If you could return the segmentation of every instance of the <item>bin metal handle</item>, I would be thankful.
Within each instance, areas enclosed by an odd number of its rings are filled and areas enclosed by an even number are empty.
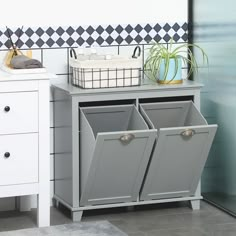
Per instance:
[[[132,134],[125,134],[121,136],[120,139],[121,143],[126,145],[127,144],[128,144],[136,137]]]
[[[191,129],[186,129],[185,131],[181,132],[181,135],[184,137],[192,137],[195,133],[195,131]]]

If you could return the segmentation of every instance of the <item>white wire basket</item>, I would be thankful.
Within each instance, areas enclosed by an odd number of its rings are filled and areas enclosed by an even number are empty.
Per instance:
[[[81,60],[75,57],[75,51],[73,51],[75,58],[73,58],[71,52],[70,64],[70,68],[71,76],[70,80],[73,85],[78,87],[87,89],[108,88],[139,86],[141,83],[141,70],[142,64],[140,58],[139,59],[140,51],[140,47],[136,47],[133,56],[129,58],[120,56],[114,56],[108,59],[89,59]],[[137,49],[139,55],[136,56]]]

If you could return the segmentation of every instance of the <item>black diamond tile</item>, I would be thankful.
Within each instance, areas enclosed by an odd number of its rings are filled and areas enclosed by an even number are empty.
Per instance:
[[[11,40],[7,40],[4,44],[6,48],[7,47],[9,50],[12,46],[12,45],[10,41]]]
[[[128,25],[125,27],[125,31],[128,33],[131,33],[133,29],[134,28],[130,25]]]
[[[17,47],[20,48],[24,45],[24,44],[20,38],[17,43]]]
[[[46,30],[46,32],[49,36],[53,36],[52,35],[55,31],[50,27]]]
[[[90,37],[85,41],[90,45],[91,45],[96,41],[91,37]]]
[[[167,23],[166,23],[163,28],[167,33],[171,28],[171,26]]]
[[[110,45],[114,42],[114,40],[110,35],[105,41]]]
[[[114,28],[110,25],[106,28],[106,33],[107,31],[110,35],[114,30]]]
[[[138,43],[142,43],[140,42],[144,39],[139,35],[137,35],[134,40]]]
[[[66,31],[61,27],[59,27],[56,31],[56,33],[60,36]]]
[[[98,34],[102,34],[104,32],[104,28],[102,26],[98,26],[96,29],[96,31]]]
[[[3,44],[0,40],[0,47],[4,46],[3,45]]]
[[[149,25],[151,24],[147,24],[144,28],[145,31],[149,33],[152,29],[153,28]]]
[[[41,38],[36,41],[36,45],[41,48],[43,46],[44,42]]]
[[[80,46],[82,46],[84,44],[85,40],[81,37],[79,37],[76,41],[76,43]]]
[[[180,38],[184,39],[182,40],[186,42],[188,39],[188,35],[186,33]]]
[[[42,36],[44,34],[44,30],[43,29],[39,27],[35,32],[38,36]]]
[[[136,25],[138,26],[134,26],[136,27],[134,28],[136,32],[140,33],[142,31],[143,27],[142,28],[140,24]]]
[[[13,32],[9,27],[7,31],[6,29],[4,33],[5,35],[5,36],[9,37],[9,34],[10,34],[11,36],[13,33]],[[8,35],[8,31],[9,33]]]
[[[90,35],[95,31],[93,27],[91,26],[89,26],[86,30],[86,32]]]
[[[3,34],[2,30],[1,32],[0,30],[0,36]]]
[[[25,43],[27,47],[31,48],[34,44],[34,42],[30,39],[28,39]]]
[[[28,28],[25,32],[26,35],[30,37],[33,35],[34,31],[30,28]]]
[[[49,47],[53,47],[51,46],[55,43],[54,42],[50,37],[46,42],[46,43]]]
[[[56,42],[60,47],[66,42],[61,38],[59,38]]]
[[[169,34],[165,34],[165,36],[163,38],[165,42],[169,42],[169,41],[171,38]]]
[[[121,25],[118,25],[115,29],[116,32],[120,34],[124,29],[123,28]]]
[[[75,31],[72,27],[69,27],[66,31],[67,34],[71,36]]]
[[[124,39],[119,35],[115,40],[118,44],[121,44],[122,43]]]
[[[69,37],[66,42],[69,46],[72,46],[75,42],[75,40],[73,38]]]
[[[157,24],[153,27],[154,29],[157,33],[162,29],[162,28],[159,24]]]
[[[76,31],[79,35],[82,35],[83,34],[85,30],[84,30],[81,26],[77,28]]]
[[[104,40],[100,35],[96,40],[96,43],[97,41],[98,45],[103,45],[101,44],[105,41]]]
[[[189,30],[188,29],[188,25],[189,24],[185,23],[182,25],[182,29],[185,31]]]
[[[125,39],[125,40],[129,45],[133,40],[133,39],[129,34]]]
[[[152,37],[148,34],[147,34],[144,39],[147,43],[150,43],[152,41]]]
[[[15,35],[18,37],[19,37],[24,33],[23,30],[24,29],[19,28],[15,31]],[[34,33],[34,32],[33,31],[33,33]]]
[[[177,33],[175,35],[174,33],[173,39],[175,42],[179,42],[177,41],[181,38],[180,37]]]
[[[180,28],[179,24],[177,23],[176,23],[172,26],[172,30],[173,28],[176,33]]]
[[[160,42],[162,38],[161,39],[160,34],[159,36],[158,34],[154,36],[155,43],[156,42]]]

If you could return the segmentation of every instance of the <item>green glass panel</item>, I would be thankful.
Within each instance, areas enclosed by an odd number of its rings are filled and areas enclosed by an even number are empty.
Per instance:
[[[236,1],[232,0],[217,1],[213,0],[195,0],[190,3],[192,10],[193,32],[193,42],[199,44],[207,52],[209,59],[209,69],[199,64],[199,73],[193,78],[200,81],[205,85],[201,93],[201,111],[209,123],[217,123],[219,127],[207,162],[202,177],[202,191],[205,199],[236,215],[236,61],[235,57],[236,53],[236,16],[235,12],[236,6]],[[200,56],[195,51],[196,57]]]

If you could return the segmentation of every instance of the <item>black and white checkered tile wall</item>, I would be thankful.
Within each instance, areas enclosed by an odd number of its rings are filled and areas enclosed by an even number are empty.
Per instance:
[[[18,47],[23,49],[32,48],[41,48],[76,47],[80,46],[84,47],[89,46],[104,46],[123,45],[148,43],[154,40],[160,42],[167,43],[172,37],[175,42],[186,42],[188,39],[188,23],[176,23],[150,24],[135,24],[117,25],[107,25],[68,27],[46,27],[24,28],[22,33],[21,28],[9,29],[13,42],[18,41]],[[5,49],[9,48],[10,44],[8,31],[4,28],[0,28],[0,48]]]

